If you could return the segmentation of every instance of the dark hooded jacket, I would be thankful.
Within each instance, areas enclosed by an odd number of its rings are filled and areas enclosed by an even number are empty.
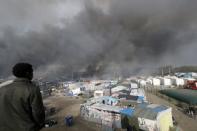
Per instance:
[[[45,116],[43,103],[39,87],[35,86],[32,82],[27,79],[23,79],[21,78],[15,80],[11,83],[2,87],[0,87],[0,131],[39,131],[40,129],[44,124]]]

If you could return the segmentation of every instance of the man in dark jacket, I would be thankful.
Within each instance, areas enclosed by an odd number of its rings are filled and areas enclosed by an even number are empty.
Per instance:
[[[32,65],[31,65],[27,63],[17,63],[13,68],[13,73],[16,78],[13,82],[8,83],[8,84],[1,87],[0,88],[0,131],[38,131],[43,127],[45,118],[45,115],[43,103],[39,87],[35,86],[31,81],[33,77],[33,72]]]

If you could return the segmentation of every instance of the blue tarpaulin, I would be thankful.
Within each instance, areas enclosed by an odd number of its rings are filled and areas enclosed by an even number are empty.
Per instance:
[[[126,108],[122,110],[120,110],[120,113],[128,116],[133,116],[134,112],[134,109],[130,108]]]
[[[144,100],[144,96],[138,96],[138,100]]]

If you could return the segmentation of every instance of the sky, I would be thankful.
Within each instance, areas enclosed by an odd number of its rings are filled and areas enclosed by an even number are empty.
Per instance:
[[[174,66],[193,65],[197,64],[195,53],[197,49],[196,39],[197,23],[197,1],[193,0],[186,1],[184,0],[107,0],[103,3],[94,0],[15,0],[0,0],[0,77],[9,77],[11,74],[11,70],[14,64],[18,62],[29,62],[34,66],[35,72],[35,77],[46,79],[54,79],[57,77],[68,76],[75,72],[86,72],[91,76],[99,77],[103,78],[112,76],[115,74],[123,75],[142,74],[149,74],[157,68],[161,66],[170,65]]]

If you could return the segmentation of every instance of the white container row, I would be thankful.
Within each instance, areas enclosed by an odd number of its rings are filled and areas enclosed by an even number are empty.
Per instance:
[[[182,78],[173,77],[169,78],[163,77],[158,77],[154,78],[149,78],[146,80],[140,80],[140,79],[137,81],[140,87],[144,87],[148,84],[150,84],[154,86],[162,86],[160,85],[167,86],[181,86],[185,85],[187,80],[181,79]]]

